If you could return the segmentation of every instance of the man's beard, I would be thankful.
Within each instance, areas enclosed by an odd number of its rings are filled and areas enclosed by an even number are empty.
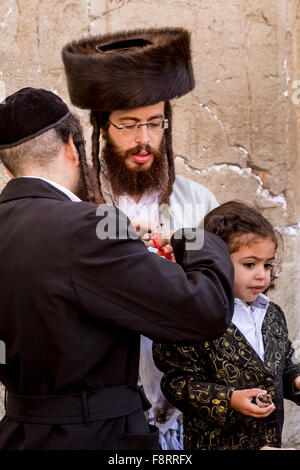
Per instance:
[[[158,151],[153,150],[149,145],[144,146],[139,145],[123,153],[107,134],[102,154],[107,168],[107,174],[112,191],[114,196],[119,196],[125,194],[132,196],[140,196],[147,191],[157,191],[162,194],[167,188],[168,184],[168,165],[167,156],[165,150],[165,146],[164,137]],[[127,168],[126,160],[133,154],[137,154],[143,150],[153,155],[153,163],[149,169],[143,169],[143,165],[137,167],[133,169]]]

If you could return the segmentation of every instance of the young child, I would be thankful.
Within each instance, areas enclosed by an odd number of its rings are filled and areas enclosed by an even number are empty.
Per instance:
[[[300,364],[296,365],[292,362],[293,348],[288,336],[288,332],[284,315],[280,307],[269,300],[264,294],[275,279],[275,257],[278,246],[278,236],[269,222],[255,210],[243,204],[232,201],[219,206],[207,215],[204,220],[204,228],[222,238],[227,245],[235,271],[234,291],[235,295],[235,308],[232,320],[222,337],[200,343],[187,345],[165,344],[154,344],[153,355],[157,367],[165,373],[161,382],[162,390],[168,401],[184,413],[184,442],[186,450],[233,450],[260,449],[264,447],[280,448],[283,422],[283,398],[289,399],[300,405]],[[273,403],[263,408],[259,407],[255,402],[255,397],[261,393],[270,393]]]

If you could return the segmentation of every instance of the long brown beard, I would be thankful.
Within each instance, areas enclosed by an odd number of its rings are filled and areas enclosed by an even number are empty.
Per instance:
[[[158,151],[153,150],[150,145],[144,146],[140,145],[123,153],[119,149],[117,145],[112,140],[108,135],[106,135],[105,144],[102,153],[104,159],[107,167],[108,177],[114,196],[119,196],[123,194],[127,194],[133,196],[140,195],[149,190],[156,190],[162,193],[167,189],[168,183],[168,164],[165,149],[164,138]],[[139,153],[142,149],[153,155],[154,159],[151,166],[148,170],[138,169],[129,169],[126,164],[126,159],[132,154]]]

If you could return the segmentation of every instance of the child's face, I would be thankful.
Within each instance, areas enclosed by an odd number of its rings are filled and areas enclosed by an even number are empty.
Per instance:
[[[270,276],[276,250],[275,243],[269,238],[253,237],[253,241],[249,244],[241,244],[239,250],[231,254],[231,259],[234,266],[235,277],[234,282],[234,296],[242,300],[244,304],[255,300],[258,294],[266,290],[270,283]]]

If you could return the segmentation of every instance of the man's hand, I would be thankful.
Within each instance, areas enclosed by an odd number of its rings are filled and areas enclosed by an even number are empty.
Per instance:
[[[166,232],[162,234],[161,229],[159,225],[143,220],[131,218],[131,223],[135,230],[137,232],[147,248],[149,247],[158,248],[157,255],[164,256],[169,259],[173,262],[176,262],[172,247],[170,241],[174,231]],[[153,240],[155,237],[155,243]]]
[[[163,235],[157,234],[159,235],[153,235],[151,240],[152,246],[156,247],[158,249],[157,254],[160,256],[164,256],[169,259],[173,262],[176,262],[173,250],[173,248],[170,243],[171,238],[174,232],[175,231],[171,231],[167,232],[162,234]]]
[[[252,388],[254,389],[236,390],[232,393],[230,405],[233,409],[247,416],[251,416],[257,418],[263,418],[269,416],[269,414],[273,412],[275,408],[274,403],[264,408],[260,408],[255,404],[251,403],[253,397],[257,396],[257,395],[262,393],[266,393],[266,391],[258,388]]]
[[[169,244],[167,244],[162,248],[164,249],[160,250],[158,248],[157,254],[160,256],[164,256],[173,262],[176,262],[175,256],[173,251],[173,247]]]
[[[146,234],[151,234],[160,233],[160,226],[146,220],[131,218],[130,220],[131,224],[134,228],[141,238]]]
[[[173,248],[170,243],[170,240],[174,232],[175,231],[171,231],[161,235],[157,233],[155,234],[151,232],[145,233],[141,238],[144,243],[145,243],[146,247],[150,247],[157,248],[157,255],[162,256],[168,257],[172,262],[176,262],[173,250]],[[155,239],[155,243],[154,240],[152,240]]]

